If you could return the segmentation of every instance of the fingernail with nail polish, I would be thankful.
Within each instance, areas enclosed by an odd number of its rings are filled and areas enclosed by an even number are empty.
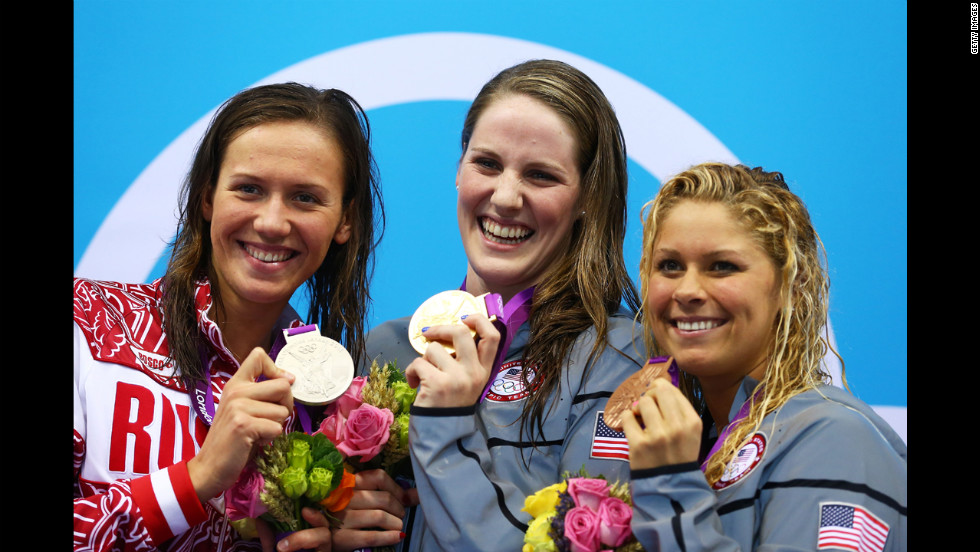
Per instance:
[[[430,327],[426,326],[421,329],[422,332],[426,332]]]

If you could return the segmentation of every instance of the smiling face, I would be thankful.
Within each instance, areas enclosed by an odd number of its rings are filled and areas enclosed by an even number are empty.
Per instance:
[[[511,94],[494,101],[479,117],[458,168],[456,182],[458,189],[458,221],[463,244],[468,260],[467,291],[474,294],[493,292],[502,294],[505,300],[539,281],[557,257],[568,249],[572,227],[576,219],[580,185],[576,139],[570,128],[557,113],[543,103],[524,95]]]
[[[680,368],[698,377],[703,385],[715,376],[730,380],[747,375],[760,379],[764,372],[774,332],[774,323],[780,306],[778,273],[771,259],[722,203],[684,200],[673,206],[660,225],[659,234],[654,242],[645,308],[656,342],[675,358]]]
[[[296,121],[260,124],[247,130],[230,142],[226,149],[213,195],[204,204],[203,215],[211,224],[212,263],[223,302],[231,312],[256,307],[282,309],[293,294],[321,265],[331,243],[344,244],[351,235],[343,208],[344,176],[342,155],[335,141],[309,123]]]

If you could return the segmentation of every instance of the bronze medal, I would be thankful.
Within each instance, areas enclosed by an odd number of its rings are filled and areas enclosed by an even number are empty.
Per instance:
[[[609,427],[617,431],[622,431],[622,420],[624,415],[628,415],[632,405],[647,391],[655,379],[659,377],[668,377],[668,370],[673,362],[673,357],[665,359],[661,358],[652,359],[641,369],[624,380],[614,392],[608,401],[603,416],[603,421]]]

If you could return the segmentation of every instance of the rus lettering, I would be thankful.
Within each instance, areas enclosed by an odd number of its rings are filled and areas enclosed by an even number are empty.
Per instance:
[[[123,472],[127,469],[126,463],[128,435],[132,435],[134,439],[133,473],[148,474],[151,439],[146,427],[153,421],[154,399],[152,392],[143,387],[118,381],[116,388],[110,444],[109,467],[110,471]],[[132,417],[135,410],[135,419],[131,421]]]
[[[144,474],[171,466],[175,463],[192,458],[207,436],[208,427],[199,416],[192,416],[190,405],[173,402],[166,394],[156,394],[150,390],[138,385],[119,382],[116,387],[109,451],[109,470],[116,472],[126,472],[131,470],[133,474]],[[156,459],[150,458],[153,443],[158,446]],[[127,459],[132,456],[132,466],[127,466]]]

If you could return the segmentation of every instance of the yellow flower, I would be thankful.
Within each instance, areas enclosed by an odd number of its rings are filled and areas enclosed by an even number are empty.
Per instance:
[[[536,519],[545,513],[556,509],[558,501],[558,494],[565,491],[568,484],[564,481],[542,489],[526,498],[524,506],[522,510]]]
[[[253,518],[243,518],[238,520],[229,522],[232,526],[243,538],[248,540],[258,538],[258,534],[256,526],[256,520]]]
[[[524,544],[521,552],[556,552],[556,546],[549,534],[552,518],[556,515],[556,511],[550,511],[532,520],[524,536]]]

